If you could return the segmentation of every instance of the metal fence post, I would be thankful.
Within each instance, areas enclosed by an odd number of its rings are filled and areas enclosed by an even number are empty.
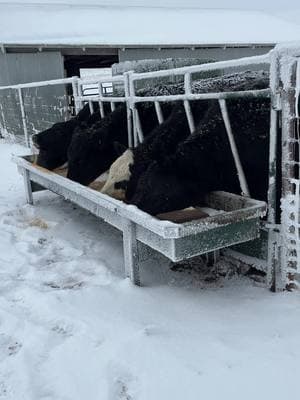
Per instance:
[[[195,130],[195,124],[191,108],[189,100],[184,100],[184,106],[187,118],[190,131],[192,134]],[[184,85],[185,95],[189,95],[192,93],[191,88],[191,74],[189,73],[185,73],[184,78]]]
[[[135,90],[134,86],[133,73],[132,71],[129,71],[128,75],[129,77],[129,88],[130,106],[131,110],[133,119],[133,147],[136,147],[138,144],[138,123],[137,118],[136,107],[135,103],[133,99],[135,95]]]
[[[277,53],[273,52],[271,56],[270,65],[270,79],[271,101],[270,118],[269,151],[269,173],[268,196],[268,211],[267,222],[268,236],[267,275],[267,286],[273,291],[278,291],[283,289],[285,285],[281,268],[282,268],[281,257],[281,234],[280,219],[278,216],[277,193],[281,185],[278,174],[278,161],[277,157],[278,147],[278,132],[277,128],[278,122],[278,112],[281,108],[279,93],[279,58]]]
[[[127,117],[127,121],[128,141],[128,147],[131,148],[133,147],[133,133],[132,114],[130,96],[130,86],[129,82],[130,78],[130,72],[126,72],[125,74],[124,72],[124,88],[126,103]]]
[[[29,147],[30,147],[30,143],[28,133],[26,120],[26,116],[24,107],[24,103],[22,94],[22,90],[20,87],[17,89],[19,98],[21,113],[23,129],[25,141],[26,146]]]
[[[282,183],[281,212],[282,255],[282,276],[288,289],[294,289],[295,277],[299,267],[298,263],[292,261],[294,257],[293,252],[298,251],[299,242],[296,236],[299,222],[294,220],[300,209],[293,211],[296,200],[299,195],[295,190],[293,180],[299,181],[297,174],[296,147],[298,142],[296,130],[295,118],[296,114],[295,105],[295,94],[297,58],[293,57],[289,57],[281,62],[281,74],[284,78],[282,94]]]
[[[124,221],[123,236],[123,245],[124,255],[125,271],[126,277],[129,277],[132,282],[136,285],[141,286],[139,268],[138,252],[138,248],[136,236],[136,226],[134,222],[127,220],[129,221]]]
[[[77,77],[73,77],[71,84],[72,84],[72,89],[74,101],[75,111],[76,116],[80,110],[78,99],[78,79]]]

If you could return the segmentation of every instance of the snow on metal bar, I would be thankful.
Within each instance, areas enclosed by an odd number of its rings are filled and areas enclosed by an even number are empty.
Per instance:
[[[193,133],[195,130],[195,124],[193,116],[191,109],[190,104],[188,100],[184,100],[184,106],[187,119],[190,131],[190,133]]]
[[[133,147],[134,138],[133,137],[133,126],[132,115],[132,111],[130,107],[130,87],[129,76],[129,72],[125,72],[124,75],[124,89],[126,101],[127,121],[127,127],[128,143],[128,147],[131,148]]]
[[[92,101],[90,99],[88,102],[91,115],[92,113],[93,115],[94,110]]]
[[[29,137],[28,132],[26,120],[26,116],[25,111],[23,97],[21,88],[18,88],[18,93],[20,105],[22,121],[23,128],[25,140],[25,143],[27,147],[30,147]]]
[[[299,58],[297,62],[296,75],[296,79],[295,96],[295,108],[296,118],[299,118],[299,105],[300,87],[300,61]]]
[[[132,101],[137,102],[155,101],[164,102],[170,101],[189,100],[198,100],[221,99],[230,99],[235,98],[254,97],[259,98],[263,97],[267,98],[270,97],[270,89],[268,88],[266,89],[261,89],[244,91],[226,92],[202,93],[181,94],[171,95],[144,96],[143,97],[139,96],[132,96]]]
[[[26,88],[32,88],[46,86],[51,86],[55,85],[72,83],[77,77],[72,77],[70,78],[65,78],[53,80],[34,82],[14,85],[4,86],[0,86],[0,90]]]
[[[100,95],[96,96],[98,100],[99,103],[99,107],[101,118],[104,118],[105,115],[103,103],[101,100],[101,99],[103,95],[103,91],[101,81],[98,85],[98,90],[99,94]]]
[[[147,72],[143,73],[132,73],[132,78],[135,82],[135,80],[149,79],[168,76],[173,75],[182,75],[186,73],[190,73],[191,74],[199,72],[210,71],[234,67],[239,67],[253,65],[270,63],[270,52],[260,56],[246,57],[238,59],[222,61],[212,63],[208,63],[199,65],[183,67],[164,70]]]
[[[101,83],[120,82],[124,82],[124,76],[122,75],[118,75],[107,78],[93,78],[89,77],[85,78],[78,78],[78,83],[82,85],[95,83],[96,84]]]
[[[159,124],[162,124],[164,120],[164,119],[161,107],[159,102],[155,101],[154,103],[157,116],[157,117]]]
[[[139,113],[137,108],[135,108],[134,113],[135,111],[136,119],[136,123],[138,138],[139,142],[142,143],[144,139],[143,131],[139,115]]]
[[[83,96],[78,96],[78,100],[87,102],[88,101],[93,101],[98,102],[96,101],[107,102],[115,102],[113,103],[120,102],[124,102],[127,100],[123,97],[111,97],[107,96],[91,95],[81,95]]]
[[[292,186],[293,188],[292,193],[288,194],[282,201],[282,228],[283,232],[284,244],[286,251],[286,255],[287,259],[285,261],[286,268],[289,273],[300,273],[300,179],[291,179]]]
[[[250,194],[247,182],[241,162],[238,151],[235,141],[230,122],[227,108],[225,99],[220,99],[219,102],[220,107],[223,119],[226,129],[230,145],[234,160],[237,171],[241,189],[242,191],[242,195],[244,195],[250,197]]]

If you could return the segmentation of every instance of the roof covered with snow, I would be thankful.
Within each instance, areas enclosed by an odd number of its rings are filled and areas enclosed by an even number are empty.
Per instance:
[[[92,3],[83,5],[78,2],[61,4],[33,3],[8,3],[0,2],[0,13],[1,17],[0,32],[0,43],[4,44],[87,45],[120,46],[174,45],[253,44],[271,44],[295,40],[300,40],[300,25],[282,19],[263,12],[239,10],[219,9],[202,9],[190,7],[146,6],[122,6],[113,2],[112,5]]]

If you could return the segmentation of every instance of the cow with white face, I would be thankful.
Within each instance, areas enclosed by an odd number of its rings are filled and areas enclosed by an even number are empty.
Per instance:
[[[128,182],[131,176],[130,167],[133,163],[133,151],[130,149],[125,149],[124,153],[112,164],[109,171],[108,178],[106,182],[101,191],[103,193],[120,200],[125,200],[125,195],[127,187]],[[114,145],[115,147],[120,146],[120,144],[115,143]]]

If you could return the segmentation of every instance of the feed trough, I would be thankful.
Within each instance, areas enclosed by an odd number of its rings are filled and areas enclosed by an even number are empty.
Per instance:
[[[13,161],[17,164],[19,171],[24,176],[25,191],[28,204],[33,204],[33,192],[45,189],[49,190],[80,206],[123,232],[124,262],[126,275],[136,284],[140,284],[139,269],[140,249],[139,242],[161,253],[174,262],[179,261],[257,238],[260,231],[260,218],[266,213],[266,203],[249,198],[225,192],[210,192],[206,198],[206,209],[213,210],[215,215],[205,216],[179,223],[175,223],[163,218],[157,218],[146,213],[133,206],[112,198],[90,187],[84,186],[68,179],[61,174],[37,166],[33,163],[34,155],[20,157],[13,155]],[[197,214],[191,214],[197,218]]]

